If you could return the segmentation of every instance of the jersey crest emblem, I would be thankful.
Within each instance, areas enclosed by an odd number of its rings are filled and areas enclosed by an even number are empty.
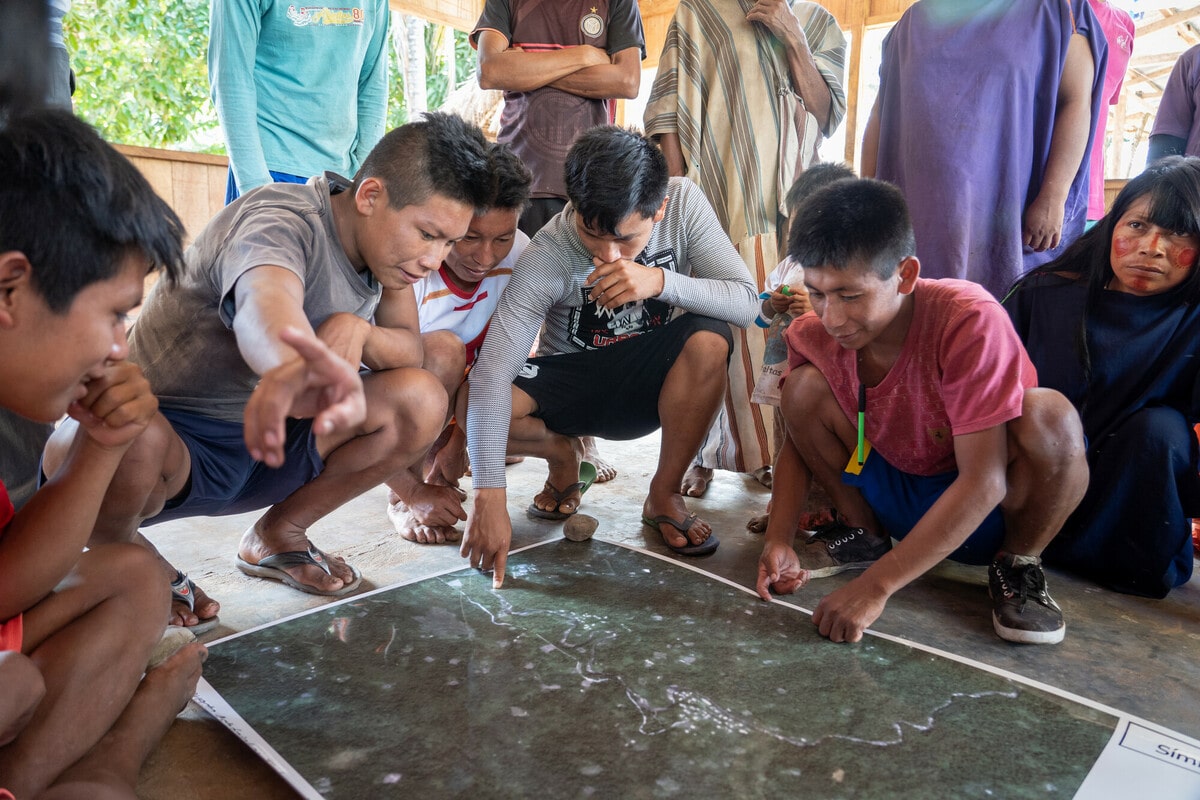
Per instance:
[[[605,25],[603,18],[597,14],[597,7],[591,7],[591,12],[583,17],[580,22],[580,29],[585,36],[589,38],[597,38],[603,34]]]

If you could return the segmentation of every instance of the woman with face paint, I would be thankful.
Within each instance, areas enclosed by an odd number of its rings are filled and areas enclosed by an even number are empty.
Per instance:
[[[1200,271],[1195,263],[1200,249],[1200,158],[1169,157],[1153,164],[1118,195],[1109,214],[1056,260],[1019,279],[1004,302],[1038,372],[1039,384],[1062,391],[1079,410],[1088,442],[1090,481],[1085,498],[1044,553],[1045,562],[1083,575],[1119,591],[1160,598],[1191,577],[1193,561],[1190,518],[1200,515],[1200,456],[1193,428],[1200,416]]]

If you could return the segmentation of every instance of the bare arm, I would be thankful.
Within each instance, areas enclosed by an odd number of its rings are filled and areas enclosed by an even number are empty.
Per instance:
[[[954,437],[954,448],[959,475],[903,540],[856,579],[823,598],[814,613],[814,620],[823,635],[836,642],[860,640],[864,630],[878,618],[891,595],[925,573],[960,546],[1002,500],[1006,492],[1007,450],[1007,426],[1002,424],[980,432]]]
[[[585,68],[550,83],[552,87],[578,96],[593,99],[606,99],[615,98],[632,99],[637,97],[640,85],[641,71],[640,48],[632,47],[616,53],[610,63]]]
[[[818,69],[802,27],[785,0],[758,0],[746,17],[747,21],[761,23],[784,45],[789,71],[794,88],[803,100],[806,108],[818,121],[822,131],[828,130],[832,102],[830,88]]]
[[[365,401],[362,384],[357,374],[357,362],[351,363],[318,340],[303,310],[303,285],[299,277],[283,267],[263,266],[249,270],[239,278],[234,288],[236,311],[232,326],[240,351],[248,366],[262,377],[245,408],[244,423],[247,448],[253,457],[275,468],[283,463],[283,426],[287,417],[314,418],[314,431],[320,434],[351,430],[365,419]]]
[[[808,574],[801,569],[794,548],[796,530],[806,505],[811,484],[811,472],[800,456],[790,437],[786,433],[775,462],[770,514],[757,574],[756,589],[762,599],[770,601],[772,589],[781,594],[790,594],[807,582]]]
[[[674,132],[666,132],[658,135],[657,140],[667,162],[669,177],[685,177],[687,172],[687,166],[682,151],[678,135]]]
[[[158,409],[157,402],[137,365],[121,360],[107,363],[103,376],[87,381],[87,395],[71,404],[67,413],[80,424],[63,465],[12,519],[0,542],[0,619],[7,619],[31,608],[54,589],[75,565],[94,528],[99,510],[114,474],[132,441],[144,430]]]
[[[606,52],[596,47],[585,45],[541,52],[527,52],[510,46],[505,36],[494,30],[485,29],[480,32],[478,39],[479,84],[481,88],[511,91],[531,91],[551,84],[584,68],[612,64]]]
[[[312,333],[312,328],[303,310],[303,283],[297,275],[286,268],[275,266],[260,266],[249,270],[238,279],[234,287],[235,311],[232,328],[242,356],[253,371],[261,375],[285,362],[298,357],[295,351],[282,341],[279,334],[287,326]]]
[[[1082,162],[1091,128],[1091,94],[1095,73],[1095,68],[1087,38],[1075,33],[1070,39],[1058,93],[1055,123],[1042,186],[1025,213],[1023,239],[1025,244],[1038,251],[1057,247],[1060,241],[1066,201],[1071,184]]]
[[[865,128],[862,146],[860,174],[865,178],[876,178],[880,130],[880,117],[879,100],[878,96],[872,108]]]
[[[420,367],[424,357],[415,296],[410,287],[394,290],[385,289],[375,315],[375,325],[371,326],[363,351],[363,362],[373,370],[392,369],[411,366]]]

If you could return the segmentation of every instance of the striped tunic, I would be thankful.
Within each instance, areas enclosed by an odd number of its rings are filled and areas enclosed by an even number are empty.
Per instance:
[[[786,216],[782,201],[798,173],[814,162],[821,136],[830,134],[844,118],[846,103],[844,84],[846,41],[833,16],[817,3],[797,1],[791,6],[804,31],[817,67],[830,91],[829,123],[823,131],[793,86],[783,46],[763,25],[746,22],[745,15],[755,4],[754,0],[681,0],[670,25],[644,118],[646,135],[677,134],[690,177],[701,186],[759,288],[784,255],[777,236]],[[765,332],[759,329],[736,331],[727,400],[696,461],[704,466],[750,473],[771,463],[774,434],[762,408],[750,401],[764,356]]]

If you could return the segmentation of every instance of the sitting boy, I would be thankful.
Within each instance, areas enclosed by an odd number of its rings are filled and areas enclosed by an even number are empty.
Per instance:
[[[179,281],[156,284],[131,332],[131,359],[142,366],[163,407],[129,449],[105,498],[93,542],[135,540],[139,526],[198,515],[226,515],[270,507],[242,537],[236,561],[240,570],[315,594],[343,595],[357,588],[362,576],[341,559],[326,556],[307,539],[307,528],[345,503],[421,460],[444,425],[448,398],[436,377],[421,369],[422,352],[412,285],[438,266],[490,193],[486,142],[478,128],[452,116],[436,113],[387,133],[373,149],[352,183],[329,172],[302,185],[274,184],[255,189],[219,212],[188,249]],[[307,373],[303,356],[280,332],[292,328],[317,337],[338,355],[347,371],[364,363],[365,420],[350,429],[334,429],[315,419],[298,391]],[[218,605],[163,561],[164,574],[177,590],[172,623],[193,626],[215,616]],[[260,428],[256,415],[276,394],[289,418],[286,427],[270,431],[270,450],[245,445]],[[46,462],[51,469],[65,457],[75,429],[64,425],[49,444]]]
[[[505,144],[493,144],[490,149],[494,193],[485,208],[473,216],[465,236],[455,244],[439,268],[414,285],[424,356],[423,367],[439,377],[450,398],[450,411],[457,409],[457,397],[482,344],[491,317],[516,263],[530,238],[518,228],[518,222],[529,201],[532,176],[518,156]],[[466,438],[461,426],[452,420],[424,459],[387,482],[390,489],[388,515],[401,538],[420,543],[456,542],[460,537],[455,525],[467,517],[462,505],[466,495],[456,487],[466,468]]]
[[[43,111],[9,115],[0,124],[0,352],[0,406],[31,420],[52,423],[67,413],[77,422],[78,436],[49,480],[17,514],[0,482],[0,797],[49,797],[132,797],[140,766],[194,691],[206,651],[201,644],[188,644],[143,677],[152,651],[161,640],[169,595],[152,554],[128,543],[101,545],[84,552],[106,489],[124,454],[152,420],[158,405],[139,369],[126,360],[125,315],[140,302],[146,274],[162,265],[172,274],[179,269],[181,225],[134,167],[69,112]]]
[[[786,333],[791,371],[784,380],[781,406],[788,433],[777,461],[771,513],[758,570],[757,591],[766,600],[772,590],[790,594],[810,579],[865,567],[864,574],[822,598],[813,615],[821,634],[836,642],[857,641],[882,612],[889,597],[946,558],[970,564],[988,564],[994,628],[1002,638],[1015,642],[1056,643],[1066,633],[1061,610],[1047,592],[1039,555],[1083,496],[1088,477],[1079,417],[1062,394],[1036,387],[1036,374],[1003,309],[984,289],[966,281],[920,279],[912,230],[903,197],[894,186],[873,180],[844,180],[824,188],[802,204],[789,236],[789,256],[805,265],[805,282],[815,313],[795,320]],[[840,517],[793,550],[795,531],[814,477],[828,490]]]
[[[576,436],[633,439],[662,428],[660,460],[643,507],[643,518],[677,554],[695,556],[711,553],[718,544],[708,523],[689,513],[680,492],[681,480],[724,396],[732,338],[729,325],[751,325],[759,309],[755,285],[699,188],[686,178],[668,178],[665,159],[658,147],[639,132],[601,125],[582,134],[568,153],[564,171],[570,204],[534,237],[522,256],[494,314],[470,382],[467,430],[475,493],[460,552],[475,566],[495,570],[493,585],[500,586],[512,531],[504,485],[505,453],[546,458],[550,475],[529,511],[537,517],[556,512],[560,518],[575,512],[587,481],[578,481],[583,447]],[[544,321],[538,358],[526,359]]]

